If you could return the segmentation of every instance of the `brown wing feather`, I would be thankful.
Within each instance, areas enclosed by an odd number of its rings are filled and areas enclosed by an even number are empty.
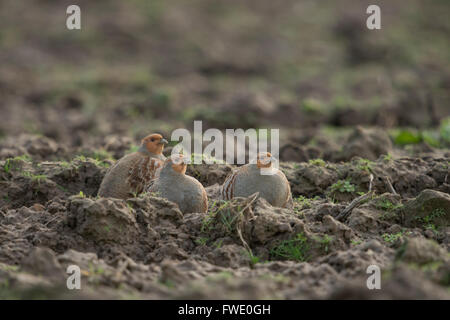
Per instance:
[[[233,190],[233,184],[237,174],[237,170],[232,172],[226,177],[226,178],[222,186],[221,191],[222,199],[226,200],[230,200],[232,198]]]
[[[130,187],[132,192],[138,193],[142,193],[145,189],[148,184],[154,179],[158,170],[162,165],[162,161],[158,159],[148,157],[144,157],[138,160],[130,169],[126,181]]]
[[[202,190],[203,206],[204,211],[202,212],[206,213],[208,210],[208,200],[206,192],[204,188]]]
[[[279,174],[283,179],[284,180],[288,190],[286,200],[283,206],[285,208],[293,209],[293,202],[291,190],[289,181],[288,180],[284,174],[280,169]]]

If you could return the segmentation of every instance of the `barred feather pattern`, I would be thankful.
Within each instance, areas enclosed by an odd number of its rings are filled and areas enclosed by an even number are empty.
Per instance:
[[[161,160],[155,158],[147,157],[142,157],[144,158],[138,159],[137,163],[130,168],[126,182],[135,193],[141,193],[146,190],[149,183],[158,175],[163,163]]]
[[[233,197],[233,188],[234,182],[237,176],[238,172],[239,171],[234,171],[226,177],[225,181],[222,186],[221,191],[221,196],[223,200],[231,200]]]
[[[205,214],[208,210],[208,199],[207,194],[205,189],[203,189],[202,192],[202,198],[203,208],[202,212],[205,212]]]

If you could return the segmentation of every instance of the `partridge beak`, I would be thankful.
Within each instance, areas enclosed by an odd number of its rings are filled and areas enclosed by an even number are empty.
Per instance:
[[[160,140],[158,144],[160,144],[167,145],[168,143],[168,141],[167,140],[163,138],[163,139]]]

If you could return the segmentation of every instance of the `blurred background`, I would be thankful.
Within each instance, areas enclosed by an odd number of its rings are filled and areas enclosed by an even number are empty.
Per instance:
[[[85,150],[101,150],[104,157],[118,157],[133,148],[134,143],[150,132],[160,132],[167,136],[176,128],[192,128],[194,120],[203,120],[203,128],[281,128],[282,160],[306,161],[315,157],[333,161],[344,160],[353,154],[342,146],[355,136],[365,135],[379,141],[381,150],[361,155],[371,159],[393,151],[383,149],[385,134],[395,149],[408,153],[419,148],[421,152],[447,152],[450,139],[450,18],[450,2],[446,0],[375,1],[253,0],[176,0],[32,1],[0,0],[0,159],[20,154],[24,145],[32,155],[34,144],[43,144],[46,156],[52,153],[57,157]],[[66,25],[66,7],[74,3],[81,7],[81,30],[67,30]],[[366,9],[370,3],[381,6],[381,30],[366,29]]]

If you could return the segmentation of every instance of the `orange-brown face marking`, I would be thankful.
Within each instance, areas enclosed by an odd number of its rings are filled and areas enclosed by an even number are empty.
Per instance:
[[[156,154],[162,154],[164,147],[167,142],[160,134],[152,134],[150,135],[149,135],[143,139],[142,138],[142,143],[149,152]]]
[[[271,161],[272,161],[271,157],[272,157],[271,153],[267,152],[268,153],[260,153],[258,154],[257,163],[258,168],[270,168],[272,164]]]
[[[181,154],[179,155],[173,156],[171,160],[172,162],[172,168],[173,170],[182,174],[185,174],[187,168],[187,164],[185,161],[185,157]]]

